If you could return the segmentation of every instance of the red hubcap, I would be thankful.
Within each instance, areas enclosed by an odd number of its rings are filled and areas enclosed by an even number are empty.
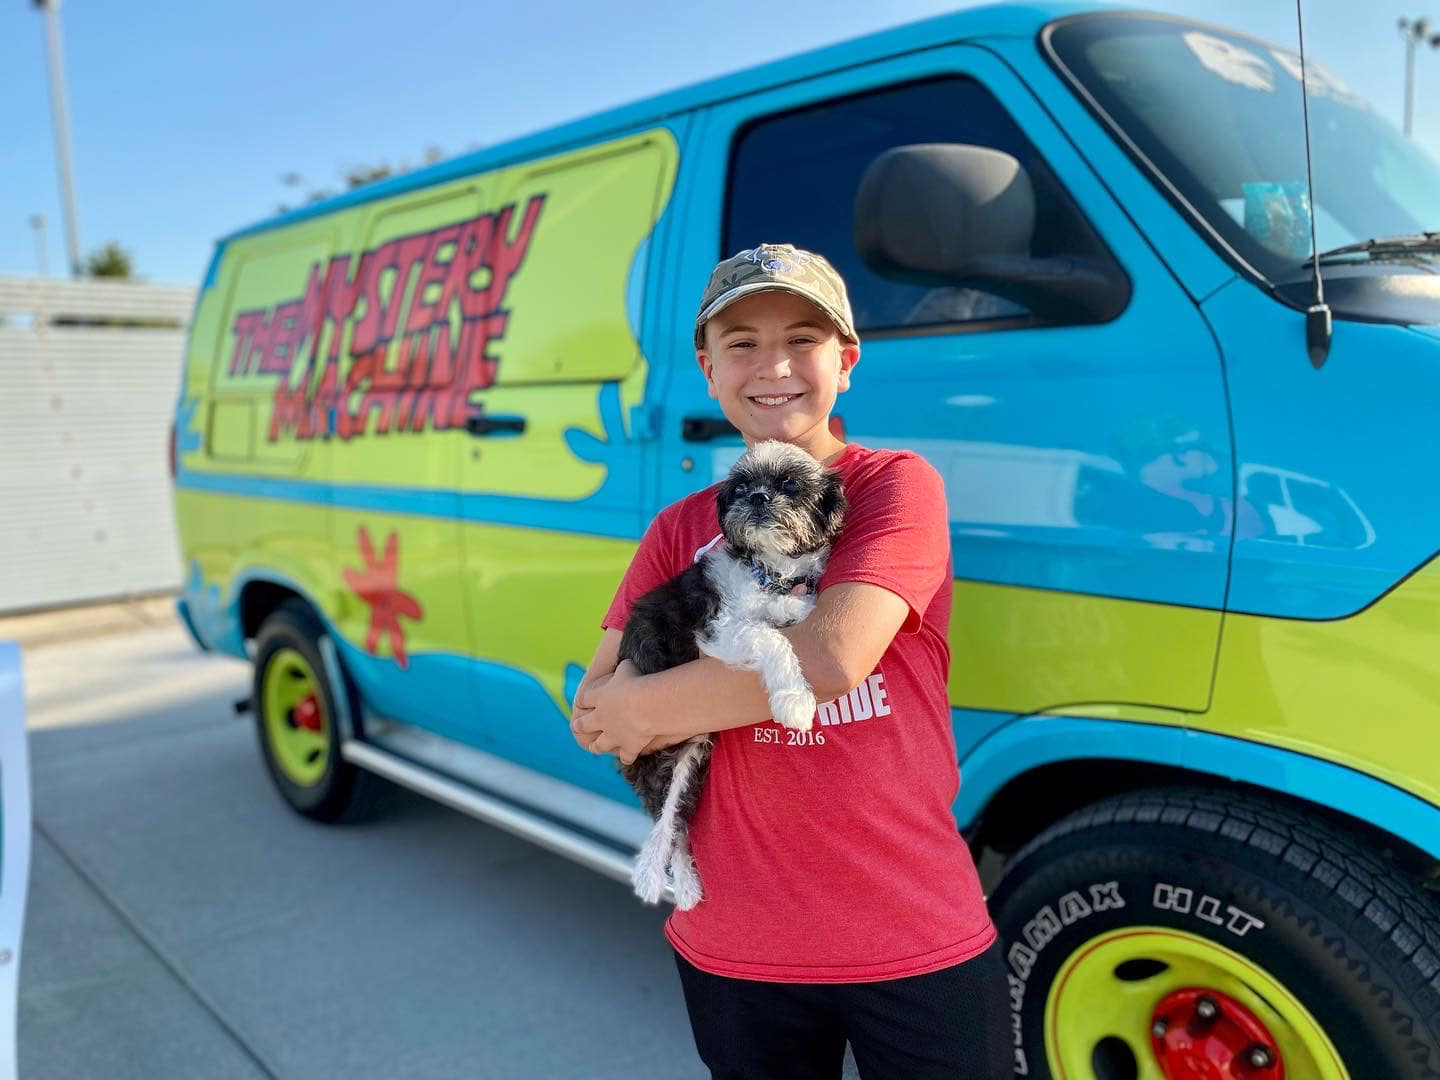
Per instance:
[[[1275,1042],[1259,1019],[1236,1000],[1215,990],[1188,988],[1171,993],[1158,1004],[1152,1017],[1151,1044],[1166,1080],[1284,1080],[1284,1068]]]
[[[295,726],[317,732],[321,732],[321,714],[319,704],[315,696],[311,694],[300,700],[296,705],[293,711],[293,721]]]

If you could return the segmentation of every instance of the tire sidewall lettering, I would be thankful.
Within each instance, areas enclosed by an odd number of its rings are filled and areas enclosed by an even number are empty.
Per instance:
[[[1222,927],[1238,938],[1242,938],[1253,929],[1264,929],[1265,923],[1263,919],[1207,893],[1200,893],[1197,902],[1195,889],[1163,882],[1156,882],[1152,895],[1151,906],[1158,911],[1170,911],[1181,915],[1193,914],[1195,918],[1216,927]]]
[[[1067,890],[1051,903],[1043,904],[1025,923],[1020,932],[1020,940],[1010,942],[1006,954],[1007,973],[1012,1021],[1015,1075],[1030,1076],[1029,1063],[1024,1044],[1022,1019],[1028,980],[1045,948],[1065,931],[1100,913],[1125,909],[1127,905],[1117,879],[1089,884],[1083,888]]]
[[[1051,1078],[1045,1043],[1046,1004],[1063,965],[1085,944],[1111,932],[1148,926],[1174,930],[1233,952],[1277,981],[1305,1007],[1351,1070],[1360,1061],[1379,1069],[1365,1075],[1440,1076],[1415,1063],[1424,1057],[1437,1029],[1437,1016],[1405,999],[1386,964],[1402,961],[1377,951],[1374,940],[1354,938],[1342,910],[1337,914],[1325,892],[1303,889],[1304,880],[1267,854],[1229,849],[1212,835],[1197,837],[1193,848],[1175,831],[1098,827],[1088,835],[1070,833],[1029,851],[1006,871],[990,900],[1004,942],[1016,1077]]]

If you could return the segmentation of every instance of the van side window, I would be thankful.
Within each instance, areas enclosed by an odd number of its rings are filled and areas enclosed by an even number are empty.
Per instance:
[[[302,312],[307,268],[326,265],[338,241],[333,223],[322,219],[276,235],[261,235],[229,255],[220,287],[226,290],[225,314],[216,324],[217,338],[211,347],[210,394],[203,421],[206,453],[211,459],[236,464],[264,463],[292,467],[302,459],[306,448],[293,440],[272,438],[271,423],[276,404],[305,379],[297,353],[319,345],[307,340]]]
[[[979,289],[918,285],[886,278],[870,270],[856,253],[852,232],[854,199],[865,168],[882,152],[900,145],[944,142],[976,145],[1007,152],[1025,166],[1034,184],[1036,203],[1034,255],[1096,254],[1097,238],[1056,178],[1000,103],[974,79],[944,76],[823,103],[757,120],[741,130],[732,149],[721,258],[761,242],[790,243],[826,255],[847,281],[858,331],[869,332],[997,321],[1029,326],[1033,321],[1026,307]]]

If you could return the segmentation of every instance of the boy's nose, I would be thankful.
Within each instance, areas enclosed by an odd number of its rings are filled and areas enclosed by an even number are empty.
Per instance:
[[[777,348],[768,354],[761,356],[759,364],[762,371],[773,372],[778,378],[789,374],[789,357],[785,350]]]

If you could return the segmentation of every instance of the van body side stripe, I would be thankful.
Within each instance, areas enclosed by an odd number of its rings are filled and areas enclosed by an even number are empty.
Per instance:
[[[1028,716],[992,732],[959,762],[964,782],[952,809],[961,828],[973,825],[998,790],[1015,777],[1044,765],[1067,761],[1115,760],[1177,765],[1222,779],[1244,782],[1337,810],[1396,836],[1440,859],[1440,833],[1437,808],[1418,796],[1346,766],[1256,742],[1185,729],[1177,725],[1085,719],[1057,716]]]
[[[612,511],[583,502],[563,502],[507,496],[472,494],[440,489],[401,488],[363,485],[334,485],[326,482],[243,475],[206,474],[186,470],[175,481],[176,488],[355,510],[366,510],[527,527],[638,541],[644,530],[638,511]]]

